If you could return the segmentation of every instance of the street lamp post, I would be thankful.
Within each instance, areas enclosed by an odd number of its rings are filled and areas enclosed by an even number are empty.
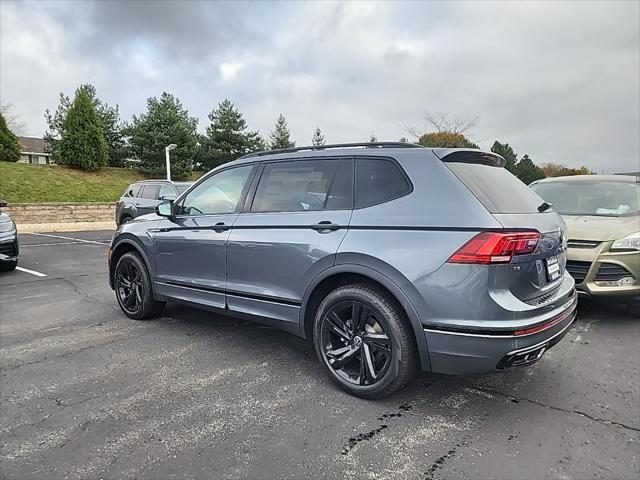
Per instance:
[[[177,147],[177,145],[175,144],[171,144],[165,147],[166,168],[166,176],[167,180],[171,181],[170,160],[170,156],[169,152]]]

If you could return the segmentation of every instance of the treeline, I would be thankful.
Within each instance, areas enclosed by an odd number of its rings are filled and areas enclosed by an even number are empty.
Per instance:
[[[165,173],[164,148],[172,143],[178,146],[171,152],[171,175],[176,179],[188,178],[192,170],[208,170],[252,152],[295,147],[285,116],[281,114],[277,117],[273,129],[266,138],[256,131],[250,129],[243,115],[230,100],[224,100],[210,111],[204,133],[198,132],[198,118],[192,117],[177,97],[165,92],[159,97],[147,98],[146,112],[132,117],[129,122],[121,121],[118,105],[112,106],[99,99],[93,85],[85,84],[76,89],[73,99],[63,93],[59,94],[59,103],[55,111],[45,110],[45,119],[48,126],[44,136],[48,151],[57,163],[85,170],[93,170],[106,166],[122,167],[127,159],[136,159],[136,168],[149,177],[163,177]],[[418,144],[430,147],[457,148],[479,148],[464,135],[478,120],[450,120],[445,114],[437,118],[425,113],[427,127],[421,131],[409,129]],[[548,176],[583,174],[592,173],[586,167],[571,169],[562,165],[548,163],[537,166],[528,155],[518,156],[509,144],[495,141],[491,150],[503,156],[507,162],[506,168],[526,183]],[[21,155],[18,140],[9,129],[0,112],[0,160],[17,161]],[[324,145],[327,140],[318,126],[310,137],[312,145]],[[371,134],[368,142],[378,142],[376,135]],[[404,136],[398,141],[409,142]]]

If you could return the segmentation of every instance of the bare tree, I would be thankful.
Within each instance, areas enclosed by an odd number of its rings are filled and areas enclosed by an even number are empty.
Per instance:
[[[16,136],[25,136],[27,132],[27,127],[25,122],[20,120],[19,116],[12,112],[14,105],[12,102],[6,100],[0,99],[0,112],[4,117],[8,127]]]
[[[460,134],[464,134],[473,128],[477,123],[480,117],[459,117],[451,118],[449,113],[430,113],[426,111],[424,113],[425,127],[421,129],[410,125],[404,127],[405,131],[418,139],[428,131],[432,130],[437,133],[444,132],[456,135]]]

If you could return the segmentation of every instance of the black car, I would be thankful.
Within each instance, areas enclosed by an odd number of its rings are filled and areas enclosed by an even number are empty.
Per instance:
[[[18,242],[18,238],[16,226],[8,214],[0,212],[0,271],[9,271],[13,270],[17,267],[19,251]],[[0,199],[0,208],[8,206],[7,205],[6,201]]]
[[[127,187],[117,204],[116,209],[115,220],[117,225],[128,222],[139,216],[154,212],[156,205],[163,201],[176,199],[182,192],[186,191],[193,182],[174,182],[167,180],[147,180],[137,182]]]

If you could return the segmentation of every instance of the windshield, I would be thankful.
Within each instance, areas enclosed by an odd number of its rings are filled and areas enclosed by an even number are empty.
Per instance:
[[[578,181],[564,181],[543,182],[530,186],[534,191],[547,202],[553,204],[553,209],[559,213],[569,215],[623,216],[627,216],[637,214],[640,207],[640,185],[635,183],[611,181],[588,180]]]

